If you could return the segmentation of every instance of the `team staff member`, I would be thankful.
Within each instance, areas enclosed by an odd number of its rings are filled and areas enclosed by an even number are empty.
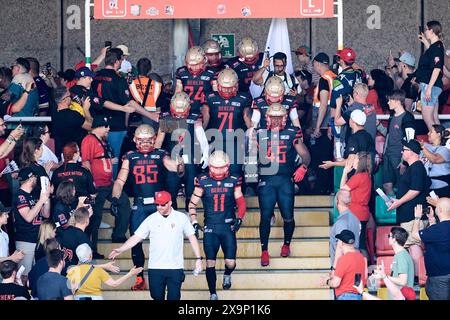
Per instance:
[[[81,146],[83,166],[91,172],[98,192],[93,210],[94,212],[87,232],[92,238],[94,254],[94,259],[101,259],[104,257],[97,252],[98,230],[100,226],[102,218],[104,204],[106,200],[112,201],[112,191],[113,187],[112,176],[112,165],[111,160],[112,156],[112,152],[107,142],[109,130],[109,124],[108,119],[102,116],[95,116],[93,121],[91,133],[84,138]],[[112,242],[124,242],[130,215],[130,208],[127,195],[123,194],[115,204],[118,208],[117,212],[113,213],[115,217],[115,224],[112,235]]]
[[[246,211],[246,204],[241,189],[242,178],[230,174],[230,160],[227,154],[222,151],[216,151],[210,156],[209,172],[198,176],[195,181],[196,186],[189,207],[189,213],[197,238],[199,237],[199,231],[201,228],[197,220],[196,206],[201,198],[204,209],[204,237],[203,241],[205,254],[207,260],[206,277],[210,294],[210,300],[218,300],[216,289],[216,272],[215,268],[217,253],[221,246],[224,253],[225,263],[225,271],[223,279],[223,289],[230,289],[231,285],[231,274],[236,267],[236,253],[237,249],[236,234],[240,227]],[[236,205],[238,212],[238,219],[235,215],[235,209]]]
[[[269,266],[269,257],[268,246],[271,224],[271,219],[274,214],[275,205],[277,202],[284,221],[284,241],[281,251],[281,257],[288,257],[290,254],[290,243],[295,229],[294,212],[294,183],[302,181],[307,171],[307,167],[310,162],[310,155],[308,150],[302,140],[303,136],[300,128],[285,125],[287,116],[286,109],[278,103],[273,103],[267,111],[266,115],[267,129],[258,130],[256,137],[258,145],[258,169],[259,173],[258,194],[259,203],[261,210],[261,219],[259,228],[260,232],[260,239],[262,248],[261,261],[261,266]],[[296,169],[296,158],[297,154],[301,156],[303,164]],[[251,149],[256,148],[252,144]]]
[[[49,190],[41,190],[39,198],[35,198],[33,191],[37,184],[37,175],[32,167],[25,167],[19,171],[19,176],[20,188],[16,195],[13,199],[12,210],[14,217],[16,248],[24,253],[24,259],[19,263],[25,267],[24,275],[27,275],[31,268],[33,263],[36,245],[38,238],[39,228],[44,218],[50,218],[50,211]]]
[[[196,261],[195,273],[199,273],[202,269],[202,260],[200,248],[195,234],[195,230],[184,213],[177,211],[172,208],[171,194],[165,191],[156,192],[154,203],[157,207],[157,211],[146,218],[139,226],[132,237],[120,247],[112,251],[109,255],[109,259],[114,259],[125,251],[141,243],[148,238],[150,239],[148,270],[150,294],[154,300],[164,300],[167,287],[167,300],[180,300],[181,295],[180,290],[185,277],[184,270],[184,257],[183,253],[184,241],[184,237],[188,237],[197,260]]]
[[[134,141],[138,150],[128,152],[123,158],[121,169],[115,182],[112,191],[112,198],[111,200],[113,208],[119,205],[120,202],[119,197],[124,197],[123,188],[130,174],[134,197],[134,201],[130,223],[130,234],[133,235],[140,225],[148,216],[156,211],[155,194],[163,189],[164,175],[164,169],[181,174],[184,172],[183,162],[171,160],[167,152],[161,149],[155,149],[154,145],[156,137],[153,128],[146,124],[142,124],[136,130],[134,136]],[[142,243],[136,243],[132,249],[132,257],[134,265],[139,268],[144,266],[145,258],[142,247]],[[143,272],[140,272],[136,279],[136,283],[131,290],[145,290],[146,288]]]
[[[204,50],[198,46],[194,46],[187,51],[185,58],[185,66],[178,68],[176,72],[176,88],[175,93],[181,92],[183,91],[188,94],[191,100],[191,108],[190,113],[199,113],[201,108],[205,103],[205,98],[212,90],[212,85],[214,81],[215,75],[213,71],[208,69],[206,65],[207,61]]]

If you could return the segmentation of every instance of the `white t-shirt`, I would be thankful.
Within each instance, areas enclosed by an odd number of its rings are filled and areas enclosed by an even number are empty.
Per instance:
[[[0,229],[0,258],[4,258],[9,256],[9,237],[7,233]]]
[[[59,161],[55,154],[45,145],[43,145],[43,152],[41,156],[38,161],[38,164],[42,165],[40,166],[45,166],[46,163],[50,161],[52,161],[56,163],[59,163]],[[49,175],[49,178],[51,178],[52,174],[52,170]]]
[[[194,228],[185,214],[175,210],[172,207],[172,211],[168,217],[163,217],[159,212],[155,212],[145,219],[134,234],[143,239],[150,238],[148,269],[184,269],[184,258],[183,254],[184,242],[184,238],[195,234]]]

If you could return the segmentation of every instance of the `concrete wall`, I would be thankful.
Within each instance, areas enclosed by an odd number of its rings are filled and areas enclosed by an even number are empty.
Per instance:
[[[43,64],[48,61],[59,67],[60,55],[60,11],[62,2],[64,13],[64,66],[69,68],[84,57],[75,47],[80,46],[84,51],[84,0],[0,0],[2,15],[0,22],[0,35],[3,47],[0,51],[0,65],[4,64],[9,66],[17,56],[36,56]],[[373,0],[369,2],[358,0],[344,0],[344,45],[353,47],[358,52],[358,62],[370,69],[384,66],[386,56],[391,48],[394,54],[401,50],[411,51],[418,59],[420,55],[420,45],[416,37],[421,15],[420,8],[420,0]],[[152,60],[155,71],[163,74],[170,72],[172,56],[172,29],[173,24],[171,20],[136,20],[122,21],[92,20],[91,25],[92,53],[93,59],[106,40],[111,40],[113,45],[126,44],[131,52],[130,60],[134,64],[140,57],[147,56]],[[309,44],[311,31],[313,54],[322,51],[332,55],[337,47],[337,19],[313,19],[311,30],[309,19],[289,19],[288,23],[290,34],[291,48],[295,48],[302,44]],[[210,37],[210,33],[235,33],[237,42],[244,36],[250,35],[256,39],[263,50],[270,25],[270,19],[232,19],[222,20],[206,19],[201,21],[201,42]],[[425,20],[437,19],[443,24],[444,34],[450,34],[450,2],[446,0],[425,0]],[[81,30],[69,30],[66,26],[66,9],[71,5],[78,5],[81,10]],[[381,29],[370,30],[366,24],[369,15],[366,11],[369,5],[378,5],[381,10]],[[449,37],[443,42],[450,46]]]

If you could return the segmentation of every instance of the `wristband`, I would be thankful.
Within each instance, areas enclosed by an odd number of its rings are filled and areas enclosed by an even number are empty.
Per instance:
[[[196,260],[203,260],[203,257],[197,257]]]

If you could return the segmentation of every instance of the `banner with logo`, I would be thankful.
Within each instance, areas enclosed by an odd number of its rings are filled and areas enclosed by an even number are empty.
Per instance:
[[[94,0],[94,15],[95,19],[188,19],[192,18],[197,19],[246,18],[333,18],[334,12],[334,7],[333,0],[227,0]]]

